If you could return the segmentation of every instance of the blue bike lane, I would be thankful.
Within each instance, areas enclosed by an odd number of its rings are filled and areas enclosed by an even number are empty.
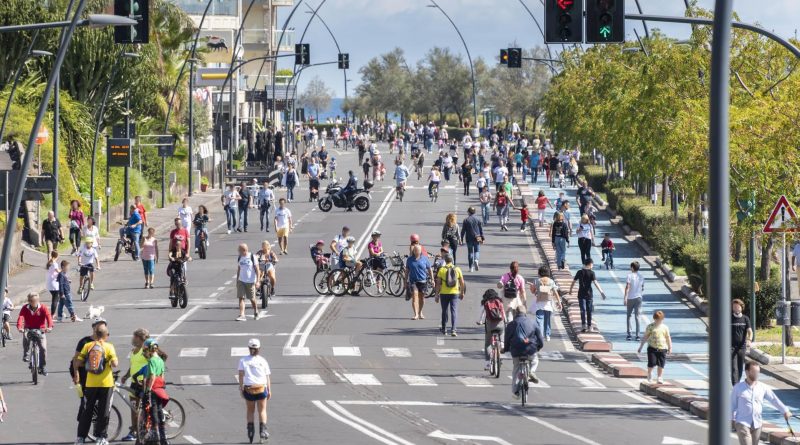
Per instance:
[[[621,226],[611,223],[608,212],[597,212],[595,245],[590,252],[598,282],[606,294],[606,301],[595,291],[593,318],[605,339],[612,344],[612,351],[621,354],[633,364],[646,368],[646,354],[636,354],[639,344],[636,340],[626,340],[626,308],[623,304],[624,289],[632,260],[640,263],[640,273],[645,279],[640,321],[641,336],[650,322],[654,311],[661,310],[665,315],[665,322],[670,329],[673,345],[673,356],[668,358],[664,378],[702,396],[708,396],[708,342],[707,326],[695,310],[682,302],[656,274],[651,265],[644,259],[642,250],[634,243],[627,240]],[[573,230],[566,256],[567,265],[572,275],[582,267],[574,229],[580,222],[580,214],[576,201],[576,187],[551,188],[541,175],[537,183],[530,183],[534,198],[541,189],[554,205],[559,193],[563,191],[570,202],[570,220]],[[775,390],[776,395],[795,413],[800,413],[800,392],[762,373],[761,379]],[[615,246],[613,269],[606,269],[601,259],[600,241],[607,232]],[[785,423],[779,412],[767,404],[763,417],[779,426]],[[545,223],[551,223],[555,210],[547,208]],[[532,215],[536,215],[535,202],[527,204]],[[631,334],[635,336],[635,321],[631,318]]]

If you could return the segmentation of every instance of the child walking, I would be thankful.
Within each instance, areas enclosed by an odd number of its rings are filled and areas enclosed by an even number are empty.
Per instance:
[[[57,312],[57,321],[62,323],[63,317],[63,310],[65,305],[70,315],[71,322],[79,322],[84,321],[75,314],[73,305],[70,285],[71,281],[67,277],[70,264],[68,260],[63,260],[60,264],[61,267],[57,277],[59,298]]]

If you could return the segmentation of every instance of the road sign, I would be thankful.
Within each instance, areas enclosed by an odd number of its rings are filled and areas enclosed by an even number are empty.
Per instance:
[[[49,139],[49,133],[46,127],[42,126],[41,126],[38,131],[35,140],[35,144],[37,145],[41,145],[46,143]]]
[[[136,123],[130,123],[130,136],[127,132],[127,128],[125,124],[117,124],[112,127],[112,137],[119,139],[133,139],[137,137],[136,127]]]
[[[107,155],[107,165],[110,167],[130,167],[131,163],[131,139],[121,138],[108,138]]]
[[[784,232],[800,232],[800,225],[798,225],[796,214],[785,195],[782,195],[778,200],[770,214],[768,219],[763,228],[763,232],[767,233]]]
[[[175,139],[171,136],[159,136],[158,139],[158,152],[159,156],[166,157],[170,157],[174,156],[175,146]]]

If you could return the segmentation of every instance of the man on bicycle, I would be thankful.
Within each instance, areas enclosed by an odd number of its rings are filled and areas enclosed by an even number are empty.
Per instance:
[[[545,345],[535,317],[527,317],[527,308],[523,305],[519,305],[515,311],[514,318],[506,327],[504,335],[504,352],[509,351],[512,357],[514,367],[513,372],[512,391],[515,398],[519,398],[520,387],[522,383],[519,378],[522,369],[523,361],[528,361],[530,365],[528,379],[534,383],[538,383],[538,379],[535,374],[539,361],[537,353]]]
[[[95,270],[99,271],[100,269],[98,252],[94,247],[94,237],[86,237],[84,240],[84,244],[77,252],[79,267],[80,281],[78,294],[82,294],[88,275],[88,282],[90,289],[94,289],[94,274]]]
[[[142,232],[143,224],[143,220],[135,205],[131,205],[129,209],[130,211],[130,216],[127,224],[125,228],[127,236],[131,241],[133,245],[135,254],[135,260],[138,260],[140,256],[140,242],[139,242]]]
[[[396,187],[398,191],[405,189],[406,181],[410,174],[408,167],[399,158],[395,160],[396,170],[395,168],[394,177],[396,181]]]
[[[332,254],[332,261],[336,268],[338,268],[340,263],[339,259],[343,250],[347,247],[347,239],[350,235],[350,230],[348,226],[344,226],[340,234],[336,235],[332,240],[329,246]]]
[[[41,338],[33,341],[39,342],[39,374],[47,376],[46,365],[46,352],[47,344],[45,334],[53,329],[53,320],[48,308],[44,305],[40,305],[39,293],[30,293],[28,296],[28,304],[22,307],[18,315],[17,328],[20,333],[24,333],[27,330],[32,330],[37,329],[41,331]],[[30,340],[27,335],[23,335],[23,362],[29,362]]]

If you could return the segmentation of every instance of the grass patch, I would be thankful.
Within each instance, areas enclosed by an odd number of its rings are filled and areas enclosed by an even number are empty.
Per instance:
[[[762,351],[772,356],[781,356],[781,344],[775,344],[771,345],[763,346],[759,347]],[[796,357],[800,356],[800,347],[792,346],[786,348],[786,355],[789,356]]]
[[[774,327],[757,329],[756,332],[756,341],[761,342],[773,342],[777,343],[778,350],[780,353],[780,343],[782,340],[782,326],[772,326]],[[792,327],[793,333],[793,338],[797,339],[800,334],[800,329],[797,327]]]

